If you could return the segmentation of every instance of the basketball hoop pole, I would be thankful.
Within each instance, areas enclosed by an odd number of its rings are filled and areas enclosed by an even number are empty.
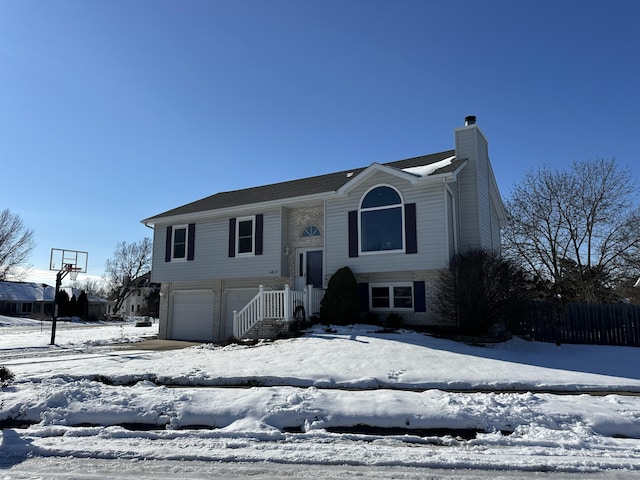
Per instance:
[[[75,272],[73,265],[69,264],[65,264],[61,270],[56,274],[56,283],[54,301],[54,307],[52,321],[52,325],[51,338],[50,345],[55,345],[55,339],[57,323],[58,311],[58,296],[63,278],[68,274],[66,273]]]
[[[88,252],[82,251],[53,248],[51,248],[50,261],[49,269],[52,271],[57,271],[55,293],[53,309],[51,340],[50,344],[54,345],[55,341],[58,313],[58,297],[62,281],[67,274],[71,274],[71,279],[75,281],[77,277],[78,273],[86,273],[87,269]]]

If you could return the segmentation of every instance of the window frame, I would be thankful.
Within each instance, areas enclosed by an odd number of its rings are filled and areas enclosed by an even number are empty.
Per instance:
[[[252,216],[238,217],[236,218],[235,233],[235,255],[238,257],[244,257],[255,256],[256,248],[256,217],[255,215]],[[240,233],[240,224],[244,222],[251,222],[251,251],[241,252],[240,250],[241,240]]]
[[[390,282],[386,283],[369,283],[369,309],[374,312],[378,311],[383,312],[399,311],[404,312],[413,312],[415,307],[414,290],[414,282]],[[409,307],[402,307],[396,306],[396,298],[405,298],[400,296],[396,297],[394,289],[399,287],[402,288],[409,288],[411,293],[410,292],[411,306]],[[389,305],[388,307],[375,307],[374,304],[373,288],[380,289],[387,289],[388,293]]]
[[[393,253],[406,253],[406,231],[405,208],[405,202],[402,194],[395,186],[388,184],[377,184],[366,191],[362,196],[358,205],[358,214],[357,218],[358,224],[358,249],[359,255],[373,255]],[[400,209],[400,231],[401,247],[393,249],[367,250],[363,250],[363,237],[365,233],[362,220],[363,214],[379,211],[396,209]],[[398,195],[400,203],[385,205],[374,207],[362,207],[363,202],[367,195],[378,188],[390,188]]]
[[[305,227],[302,232],[301,237],[302,238],[308,238],[321,236],[321,233],[319,227],[318,227],[314,224],[310,224]]]
[[[171,262],[180,262],[187,261],[188,254],[189,234],[189,230],[188,225],[177,225],[172,227],[171,252]],[[184,230],[184,255],[181,257],[175,257],[176,243],[176,233],[180,230]]]

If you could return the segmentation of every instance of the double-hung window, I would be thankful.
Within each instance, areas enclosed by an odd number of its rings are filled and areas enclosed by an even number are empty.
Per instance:
[[[172,252],[172,260],[186,260],[187,246],[187,225],[177,226],[173,227]]]
[[[179,261],[192,261],[195,257],[195,235],[196,225],[193,223],[187,225],[167,226],[166,231],[165,258],[165,262]]]
[[[413,309],[413,284],[371,284],[370,287],[371,310],[409,310]]]
[[[264,226],[264,214],[256,214],[256,215],[238,218],[234,217],[229,219],[229,234],[228,255],[230,258],[235,257],[247,257],[255,255],[258,256],[263,254],[264,244],[263,240]]]
[[[244,218],[238,218],[236,224],[236,235],[237,255],[254,255],[254,234],[255,230],[254,225],[255,221],[255,217],[248,217]]]
[[[391,251],[401,251],[405,248],[403,236],[404,228],[403,222],[404,218],[403,210],[404,206],[400,194],[392,186],[376,186],[364,195],[360,207],[360,252],[365,253]]]

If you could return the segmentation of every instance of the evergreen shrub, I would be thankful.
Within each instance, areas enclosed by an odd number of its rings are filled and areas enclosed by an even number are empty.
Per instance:
[[[401,328],[403,324],[403,320],[401,315],[397,313],[393,312],[387,315],[385,324],[385,328],[392,329],[396,329]]]
[[[320,314],[320,320],[322,324],[350,325],[358,322],[359,297],[357,280],[349,267],[343,267],[335,272],[328,283],[324,298],[321,303]]]
[[[15,379],[15,375],[7,368],[3,366],[0,366],[0,385],[1,387],[5,387],[11,384],[14,380]]]

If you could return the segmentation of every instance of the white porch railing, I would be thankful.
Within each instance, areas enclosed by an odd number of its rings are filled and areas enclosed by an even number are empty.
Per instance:
[[[233,311],[233,336],[240,339],[257,323],[265,319],[280,319],[284,321],[292,321],[297,307],[302,305],[307,316],[319,313],[320,309],[320,303],[324,295],[324,290],[315,288],[311,285],[307,286],[304,291],[292,291],[287,284],[283,290],[265,290],[264,286],[260,285],[258,294],[243,308],[239,311]]]

